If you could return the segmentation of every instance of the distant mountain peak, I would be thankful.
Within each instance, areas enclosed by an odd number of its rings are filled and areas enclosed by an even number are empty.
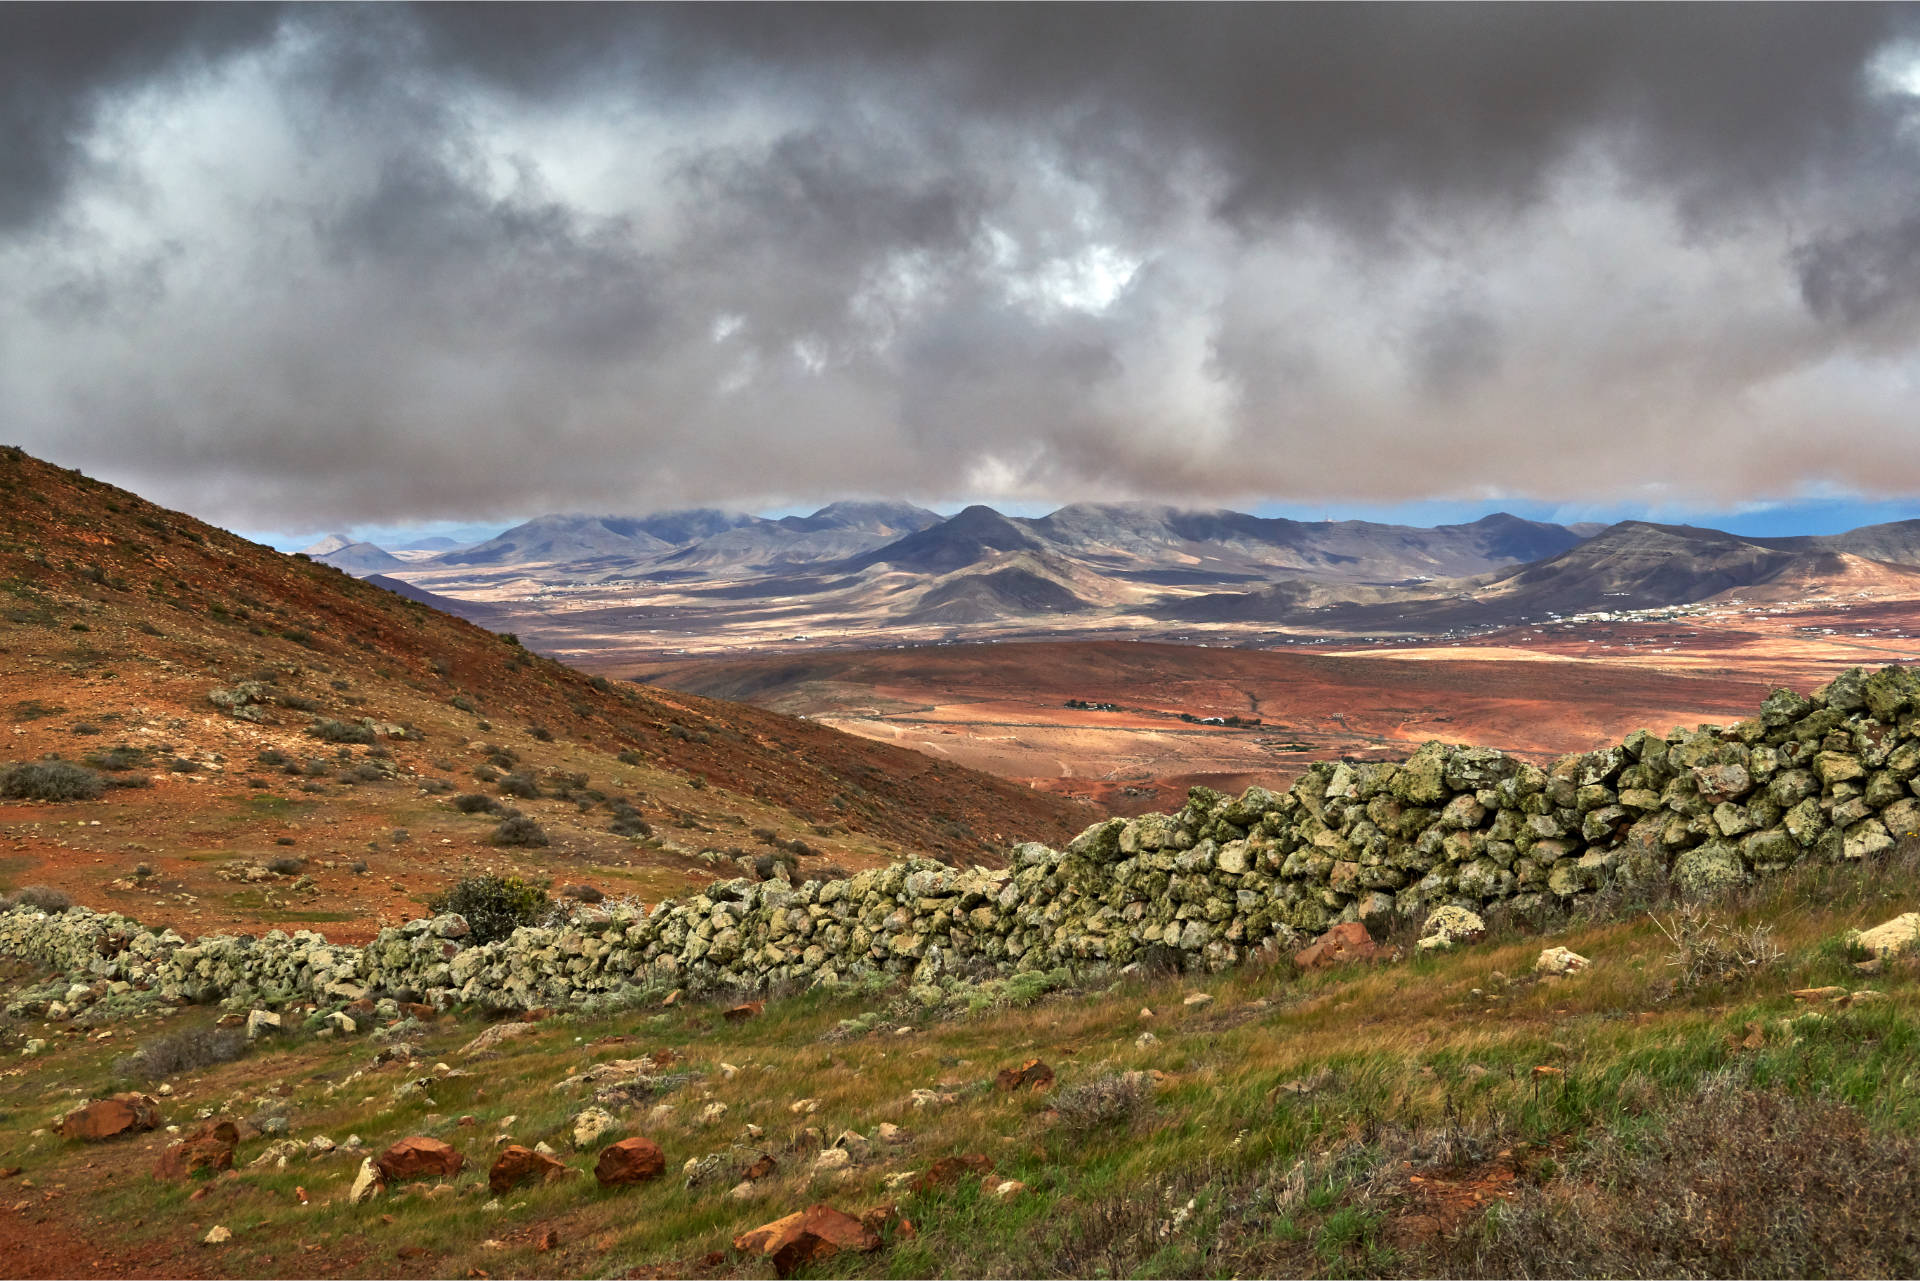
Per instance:
[[[313,544],[300,550],[300,554],[315,558],[322,557],[337,552],[354,544],[356,540],[342,533],[333,533]]]

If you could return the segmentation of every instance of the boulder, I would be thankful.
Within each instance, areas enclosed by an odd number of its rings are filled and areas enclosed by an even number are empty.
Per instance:
[[[968,1154],[940,1158],[934,1162],[929,1169],[915,1180],[913,1186],[915,1191],[925,1191],[954,1184],[967,1174],[983,1176],[992,1171],[992,1160],[983,1154]]]
[[[661,1175],[666,1167],[664,1155],[656,1143],[644,1137],[632,1137],[613,1143],[601,1152],[595,1170],[595,1177],[602,1186],[621,1186],[648,1181]]]
[[[349,1190],[349,1202],[356,1205],[361,1204],[379,1195],[384,1186],[380,1177],[379,1169],[372,1156],[364,1159]]]
[[[826,1260],[843,1251],[866,1253],[878,1248],[880,1235],[854,1217],[824,1204],[817,1204],[736,1237],[733,1244],[736,1251],[771,1259],[778,1277],[788,1277],[809,1264]]]
[[[579,1149],[585,1149],[596,1145],[619,1125],[616,1119],[608,1110],[597,1107],[590,1107],[575,1115],[571,1122],[571,1135],[574,1146]]]
[[[501,1022],[488,1027],[463,1046],[458,1052],[460,1056],[468,1058],[490,1057],[499,1053],[500,1046],[509,1040],[534,1033],[538,1030],[531,1022]]]
[[[1485,935],[1486,928],[1484,920],[1477,914],[1455,905],[1446,905],[1434,910],[1427,918],[1416,948],[1421,951],[1446,950],[1456,945],[1474,942]]]
[[[1054,1070],[1040,1059],[1034,1058],[1024,1062],[1017,1067],[1003,1069],[996,1075],[996,1087],[1004,1093],[1025,1090],[1043,1092],[1051,1087],[1055,1078]]]
[[[1565,976],[1577,974],[1591,967],[1590,959],[1561,946],[1557,946],[1543,951],[1535,963],[1534,969],[1536,973],[1553,976]]]
[[[1859,947],[1882,959],[1897,956],[1920,946],[1920,912],[1909,912],[1896,917],[1858,935],[1854,941]]]
[[[1365,925],[1358,922],[1345,922],[1328,930],[1307,947],[1294,954],[1294,962],[1299,969],[1308,970],[1373,960],[1381,955],[1381,950],[1373,941]]]
[[[500,1196],[523,1183],[536,1178],[549,1182],[565,1175],[566,1167],[554,1158],[517,1144],[513,1144],[506,1147],[496,1159],[489,1171],[488,1186],[493,1195]]]
[[[153,1172],[155,1178],[165,1180],[182,1180],[201,1170],[222,1171],[232,1169],[235,1149],[239,1140],[238,1130],[233,1122],[223,1120],[206,1122],[165,1149],[156,1162]]]
[[[459,1172],[464,1164],[464,1157],[450,1145],[438,1139],[416,1135],[400,1140],[385,1150],[376,1161],[382,1181],[394,1182],[423,1177],[448,1177]]]
[[[152,1097],[136,1093],[121,1093],[106,1099],[91,1102],[66,1114],[55,1128],[65,1138],[87,1141],[98,1141],[129,1133],[152,1130],[159,1125],[158,1104]]]

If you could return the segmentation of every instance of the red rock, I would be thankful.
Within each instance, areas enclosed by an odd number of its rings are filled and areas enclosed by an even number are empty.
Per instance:
[[[746,1181],[757,1181],[770,1175],[777,1169],[777,1162],[771,1154],[763,1153],[744,1170],[743,1177]]]
[[[595,1169],[595,1177],[602,1186],[620,1186],[647,1181],[659,1176],[665,1169],[664,1153],[652,1140],[642,1137],[632,1137],[615,1142],[602,1151]]]
[[[136,1131],[153,1130],[159,1123],[158,1103],[153,1099],[138,1093],[121,1093],[107,1099],[94,1101],[67,1114],[56,1128],[64,1138],[97,1141]]]
[[[516,1144],[507,1146],[492,1165],[488,1178],[489,1189],[497,1197],[527,1181],[536,1178],[551,1181],[564,1175],[566,1167],[555,1158]]]
[[[538,1252],[546,1252],[558,1248],[560,1240],[557,1230],[549,1229],[540,1234],[536,1247]]]
[[[1307,970],[1351,963],[1370,961],[1381,955],[1381,950],[1373,941],[1364,924],[1357,922],[1348,922],[1333,927],[1308,946],[1294,955],[1295,966]]]
[[[1018,1068],[1003,1069],[997,1076],[996,1083],[998,1090],[1006,1092],[1028,1089],[1034,1092],[1043,1092],[1052,1086],[1055,1078],[1053,1070],[1039,1058],[1024,1061]]]
[[[419,1177],[446,1177],[458,1173],[464,1164],[464,1158],[459,1152],[443,1141],[423,1136],[412,1136],[394,1143],[375,1161],[383,1180],[389,1183]]]
[[[153,1172],[155,1178],[166,1180],[182,1180],[201,1170],[225,1171],[232,1168],[235,1148],[239,1140],[238,1128],[232,1122],[223,1120],[204,1124],[166,1148],[157,1160]]]
[[[925,1191],[956,1183],[966,1174],[985,1175],[992,1170],[992,1161],[982,1153],[940,1158],[914,1183],[915,1191]]]
[[[857,1219],[825,1204],[817,1204],[734,1238],[734,1248],[744,1253],[756,1254],[772,1259],[778,1277],[787,1278],[807,1264],[830,1258],[844,1250],[864,1253],[879,1248],[879,1235]]]
[[[730,1022],[740,1022],[760,1015],[764,1010],[764,1001],[755,1001],[741,1004],[723,1011],[723,1017]]]

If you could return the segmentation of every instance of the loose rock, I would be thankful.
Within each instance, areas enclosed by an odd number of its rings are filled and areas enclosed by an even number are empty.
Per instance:
[[[648,1181],[661,1175],[665,1168],[664,1154],[652,1140],[637,1136],[615,1142],[601,1153],[595,1169],[595,1177],[602,1186],[621,1186]]]

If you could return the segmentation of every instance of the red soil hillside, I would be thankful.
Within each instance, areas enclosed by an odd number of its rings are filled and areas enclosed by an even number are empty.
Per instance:
[[[507,866],[651,900],[716,875],[739,875],[734,858],[787,850],[809,867],[859,867],[911,853],[985,862],[1008,840],[1065,838],[1091,818],[1083,806],[1003,780],[765,710],[591,677],[523,650],[513,641],[303,558],[284,555],[11,449],[0,451],[0,761],[86,760],[118,784],[96,800],[62,804],[0,800],[0,886],[48,883],[85,902],[191,927],[317,921],[342,938],[372,931],[382,914],[414,914],[431,889],[474,867]],[[547,848],[501,849],[487,843],[499,818],[454,811],[440,782],[517,807],[545,828]],[[339,721],[353,738],[367,719],[382,727],[373,743],[327,741],[313,727]],[[505,799],[489,773],[527,773],[541,795]],[[297,872],[238,880],[274,858],[305,860]],[[636,814],[651,836],[610,832],[620,811]],[[247,688],[255,701],[237,708],[218,707],[209,695]]]

